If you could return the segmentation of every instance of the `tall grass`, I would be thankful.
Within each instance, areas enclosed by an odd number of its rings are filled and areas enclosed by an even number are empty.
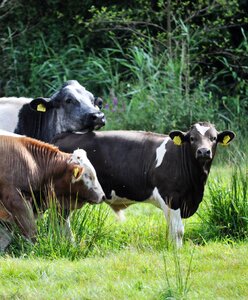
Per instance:
[[[7,251],[8,255],[19,256],[40,257],[54,259],[63,257],[73,260],[77,258],[83,258],[89,256],[87,255],[99,254],[98,249],[103,242],[104,244],[104,238],[107,232],[106,221],[108,214],[108,210],[103,206],[97,206],[85,205],[82,209],[72,212],[70,218],[70,225],[68,228],[68,221],[64,217],[64,213],[63,208],[59,207],[56,199],[49,199],[49,205],[47,210],[43,216],[39,215],[37,222],[37,239],[35,243],[31,243],[21,236],[17,228],[14,227],[13,238],[11,243]]]
[[[191,278],[192,273],[193,251],[191,251],[189,262],[187,268],[183,270],[182,263],[181,255],[174,246],[172,250],[173,263],[174,267],[174,274],[171,274],[168,270],[168,264],[171,265],[171,261],[168,263],[168,259],[167,257],[168,253],[164,253],[163,258],[164,262],[165,274],[166,287],[163,292],[162,291],[159,298],[160,300],[177,299],[186,299],[191,287]],[[174,282],[170,279],[173,278]]]
[[[227,239],[240,240],[247,239],[248,233],[248,177],[247,166],[245,167],[241,167],[234,170],[230,181],[225,181],[220,178],[213,179],[210,181],[208,186],[209,190],[209,195],[205,210],[201,217],[206,231],[208,231],[212,237],[223,239]]]

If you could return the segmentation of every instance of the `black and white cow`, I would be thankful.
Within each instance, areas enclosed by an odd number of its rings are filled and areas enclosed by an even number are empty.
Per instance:
[[[96,170],[99,181],[113,210],[118,214],[129,205],[136,202],[150,202],[163,210],[168,223],[171,236],[178,246],[181,247],[184,228],[181,218],[188,218],[194,214],[203,198],[204,188],[216,150],[217,143],[228,144],[235,136],[232,131],[218,132],[212,124],[205,122],[200,122],[192,126],[188,132],[173,131],[168,135],[136,131],[117,131],[91,132],[83,134],[65,134],[58,136],[54,142],[60,149],[66,152],[71,152],[75,149],[82,148],[86,150],[89,158]]]
[[[75,80],[70,80],[63,84],[59,91],[58,91],[49,98],[38,98],[34,99],[30,98],[18,98],[12,97],[0,98],[0,129],[35,138],[43,141],[50,142],[55,135],[64,132],[70,132],[97,129],[105,125],[105,120],[104,115],[99,109],[102,105],[102,98],[96,98]]]

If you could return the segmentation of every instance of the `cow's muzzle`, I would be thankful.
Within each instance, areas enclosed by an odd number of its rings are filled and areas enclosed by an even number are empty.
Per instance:
[[[92,125],[92,129],[98,129],[104,126],[105,124],[105,117],[104,113],[103,113],[99,111],[100,112],[92,113],[88,116],[88,122]]]
[[[98,204],[103,202],[107,199],[106,198],[105,194],[101,195],[99,197],[95,197],[91,200],[88,201],[89,204]]]
[[[196,154],[196,159],[199,160],[208,160],[212,159],[212,151],[210,149],[206,148],[198,148]]]

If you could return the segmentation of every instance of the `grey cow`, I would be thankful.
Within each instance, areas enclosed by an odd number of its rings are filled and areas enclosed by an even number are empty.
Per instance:
[[[14,97],[0,98],[0,129],[35,138],[43,141],[50,142],[54,136],[63,132],[70,132],[97,129],[105,125],[105,119],[104,115],[100,110],[98,106],[102,106],[102,99],[94,97],[94,96],[75,80],[72,80],[65,82],[59,90],[49,98],[44,98],[40,97],[35,99],[27,98],[16,98]]]

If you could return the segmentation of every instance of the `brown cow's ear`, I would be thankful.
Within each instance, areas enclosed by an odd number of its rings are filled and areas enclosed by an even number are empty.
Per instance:
[[[72,170],[72,182],[75,182],[79,180],[82,175],[84,171],[84,168],[80,166],[74,166]]]
[[[180,146],[184,143],[182,142],[185,142],[185,133],[184,133],[180,131],[171,131],[169,134],[170,137],[173,141],[175,145]]]
[[[235,136],[234,132],[230,131],[225,131],[221,132],[218,134],[217,141],[218,142],[225,146],[226,145],[227,145],[233,140]]]

